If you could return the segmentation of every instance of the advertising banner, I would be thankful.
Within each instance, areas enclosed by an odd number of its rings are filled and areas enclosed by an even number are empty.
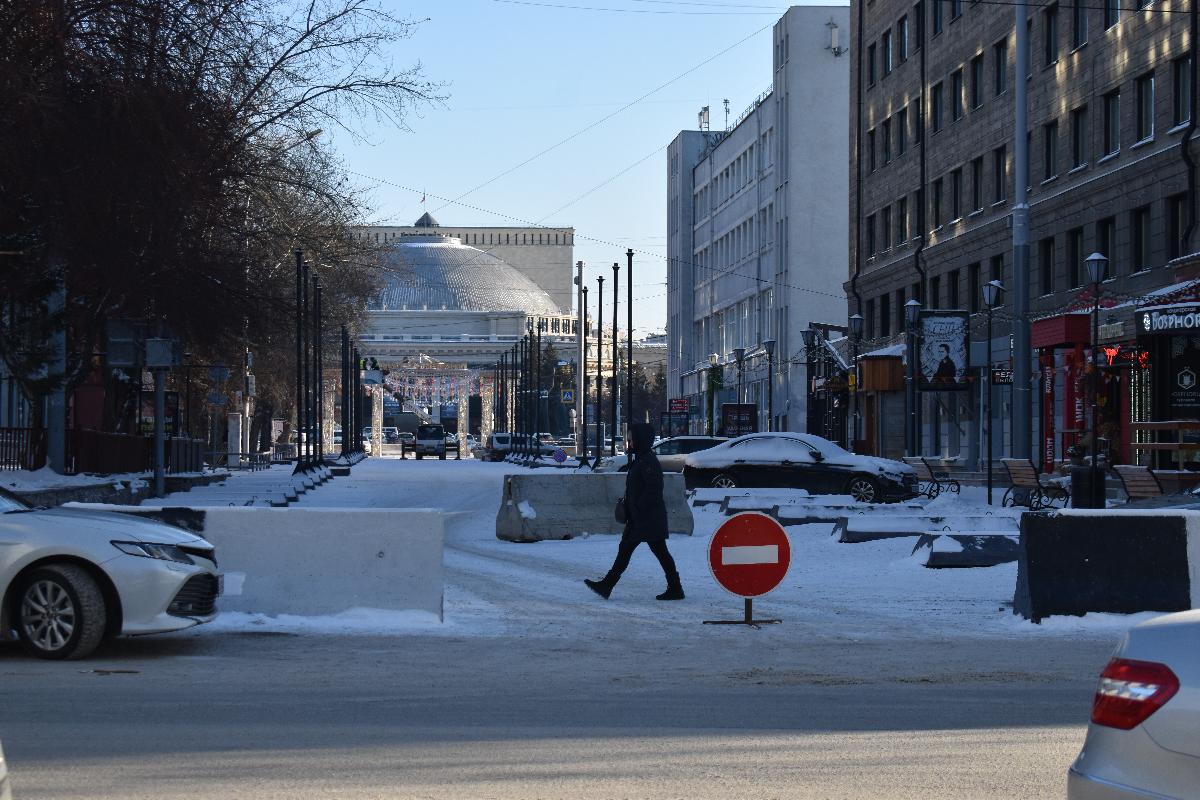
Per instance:
[[[717,434],[731,437],[735,437],[757,432],[758,410],[756,404],[732,403],[722,403],[721,408],[721,426]]]
[[[687,435],[689,427],[689,414],[686,410],[681,412],[662,412],[660,416],[660,428],[659,435],[665,438],[683,435]]]
[[[965,311],[922,311],[920,321],[920,338],[918,373],[918,389],[925,391],[963,391],[968,389],[969,313]]]

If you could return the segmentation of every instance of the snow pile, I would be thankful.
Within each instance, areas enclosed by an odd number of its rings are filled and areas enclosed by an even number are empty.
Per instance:
[[[536,519],[537,515],[536,511],[528,500],[522,500],[517,507],[522,518],[527,519]]]

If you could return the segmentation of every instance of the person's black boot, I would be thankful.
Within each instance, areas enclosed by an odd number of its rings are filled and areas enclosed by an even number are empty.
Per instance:
[[[679,574],[675,572],[667,575],[668,586],[665,592],[656,596],[656,599],[661,601],[676,600],[681,600],[685,599],[685,595],[681,585]]]
[[[603,598],[607,600],[616,584],[617,579],[613,578],[611,574],[598,581],[585,578],[584,582],[590,589]]]

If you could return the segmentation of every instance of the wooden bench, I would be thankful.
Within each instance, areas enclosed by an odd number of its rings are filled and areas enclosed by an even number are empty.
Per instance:
[[[1055,507],[1055,503],[1062,503],[1061,507],[1066,507],[1070,499],[1070,492],[1066,487],[1058,483],[1043,479],[1030,459],[1000,459],[1008,473],[1011,485],[1002,499],[1002,506],[1015,506],[1018,493],[1023,490],[1028,492],[1025,504],[1030,510]]]
[[[904,457],[904,462],[913,467],[916,471],[918,483],[918,493],[926,496],[931,499],[935,498],[943,491],[948,491],[955,494],[959,493],[961,488],[959,482],[949,477],[948,473],[944,471],[935,471],[924,457]]]
[[[1127,502],[1143,499],[1161,497],[1164,493],[1161,483],[1151,470],[1147,466],[1127,465],[1116,465],[1112,467],[1120,479],[1127,496]]]

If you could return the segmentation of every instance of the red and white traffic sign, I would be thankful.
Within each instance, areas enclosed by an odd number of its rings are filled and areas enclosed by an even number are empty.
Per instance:
[[[724,588],[733,594],[748,598],[761,596],[775,589],[787,574],[790,564],[790,542],[782,526],[773,518],[762,513],[746,512],[735,515],[722,524],[713,536],[709,548],[709,565],[715,579]]]

